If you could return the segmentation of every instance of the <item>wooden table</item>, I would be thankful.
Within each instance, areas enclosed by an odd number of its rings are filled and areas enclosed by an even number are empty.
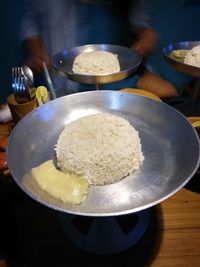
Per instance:
[[[151,265],[152,267],[163,266],[174,266],[179,267],[200,266],[200,194],[197,192],[193,192],[187,188],[183,188],[178,192],[170,198],[157,207],[158,211],[158,217],[157,232],[158,235],[161,235],[159,245],[157,253],[152,261]],[[200,190],[200,187],[197,189]]]

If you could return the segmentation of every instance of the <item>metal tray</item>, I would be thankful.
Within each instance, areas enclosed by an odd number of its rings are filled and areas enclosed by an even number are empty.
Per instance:
[[[173,43],[167,45],[163,50],[163,54],[167,61],[175,70],[195,77],[200,77],[200,68],[196,67],[186,64],[183,63],[183,58],[179,59],[173,56],[172,52],[174,51],[172,50],[178,50],[182,49],[189,50],[193,48],[195,46],[200,45],[200,41],[185,41],[181,42]]]
[[[110,216],[126,214],[139,211],[148,208],[161,202],[175,193],[185,185],[195,173],[199,165],[199,140],[195,130],[184,116],[173,108],[164,103],[153,100],[147,97],[125,92],[113,91],[91,91],[62,97],[54,100],[43,105],[33,111],[24,117],[15,127],[10,136],[7,148],[7,157],[9,169],[16,183],[31,197],[37,201],[51,208],[61,211],[77,215],[98,216]],[[32,186],[32,181],[23,181],[22,177],[34,167],[49,159],[53,159],[55,155],[54,147],[57,142],[58,137],[66,124],[83,116],[97,113],[99,112],[109,112],[125,118],[138,130],[141,139],[142,147],[145,159],[143,164],[139,170],[133,174],[114,184],[103,186],[91,186],[87,199],[80,206],[73,206],[69,204],[64,204],[43,192],[37,187]]]
[[[62,51],[53,56],[53,65],[58,72],[63,76],[63,75],[68,78],[72,80],[80,83],[93,84],[103,84],[118,81],[124,79],[133,73],[138,67],[142,61],[142,57],[132,49],[125,47],[116,45],[102,44],[92,44],[90,45],[86,45],[72,48],[72,49]],[[99,75],[101,76],[93,75],[85,75],[77,74],[73,73],[72,68],[75,57],[82,53],[86,52],[99,51],[99,50],[108,51],[112,53],[117,54],[120,65],[121,71],[110,75]]]

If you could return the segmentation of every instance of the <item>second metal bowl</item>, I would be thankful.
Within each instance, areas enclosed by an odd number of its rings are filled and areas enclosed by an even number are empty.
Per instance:
[[[196,77],[200,77],[200,68],[186,64],[183,62],[183,58],[178,58],[174,57],[172,52],[175,50],[189,50],[198,45],[200,45],[200,41],[185,41],[181,42],[173,43],[167,45],[163,50],[163,54],[169,64],[176,70],[183,73]]]
[[[93,84],[103,84],[118,81],[126,78],[130,75],[137,69],[140,64],[142,60],[142,56],[141,56],[132,49],[127,47],[115,45],[103,44],[93,44],[89,45],[86,45],[72,48],[72,49],[62,51],[53,56],[53,64],[55,68],[61,75],[66,77],[72,80],[80,83]],[[109,75],[87,75],[75,74],[72,70],[72,68],[75,57],[82,53],[88,52],[92,52],[95,51],[107,51],[118,55],[118,58],[121,70],[120,72]]]

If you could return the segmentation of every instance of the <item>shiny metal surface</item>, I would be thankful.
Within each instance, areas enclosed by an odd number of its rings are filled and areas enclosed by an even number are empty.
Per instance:
[[[200,68],[189,65],[183,63],[183,58],[178,59],[172,55],[172,51],[175,50],[183,49],[188,50],[192,49],[195,46],[200,45],[200,41],[183,41],[185,42],[180,42],[169,44],[163,49],[163,54],[167,61],[174,69],[183,73],[191,75],[195,77],[200,77]]]
[[[26,77],[29,82],[29,86],[32,87],[34,86],[34,76],[32,71],[29,66],[25,65],[23,65],[22,68],[22,73],[24,76],[25,77]]]
[[[100,44],[95,45],[86,45],[72,48],[68,50],[64,50],[54,55],[53,60],[53,64],[56,70],[62,75],[66,76],[70,79],[76,81],[80,83],[95,84],[101,84],[113,82],[121,80],[127,77],[135,71],[138,67],[142,61],[142,57],[132,49],[125,47],[116,45]],[[89,75],[82,75],[73,73],[72,68],[75,57],[82,53],[87,52],[99,51],[100,50],[108,51],[118,55],[118,59],[120,64],[121,71],[117,73],[110,75],[93,76]]]
[[[126,214],[139,211],[150,207],[159,203],[174,194],[186,184],[195,173],[199,165],[199,140],[196,132],[186,118],[173,108],[165,104],[143,96],[116,91],[92,91],[65,96],[54,100],[43,105],[30,113],[19,122],[10,135],[7,151],[7,156],[9,169],[16,183],[30,196],[37,201],[51,208],[69,213],[82,215],[95,216],[106,216]],[[86,115],[97,113],[102,111],[112,113],[123,117],[129,121],[139,132],[142,144],[142,148],[145,158],[144,163],[138,171],[118,182],[111,185],[101,186],[91,186],[88,196],[85,202],[78,206],[73,206],[69,204],[65,204],[49,196],[34,185],[32,179],[25,181],[22,178],[30,169],[49,159],[53,159],[55,155],[54,148],[59,135],[67,123]]]

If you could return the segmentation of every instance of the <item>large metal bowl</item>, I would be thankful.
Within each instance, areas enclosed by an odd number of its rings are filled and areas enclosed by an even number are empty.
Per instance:
[[[184,58],[178,58],[174,57],[172,52],[175,50],[180,50],[184,49],[185,50],[189,50],[198,45],[200,45],[200,41],[185,41],[181,42],[173,43],[167,45],[163,50],[163,54],[167,61],[175,70],[195,77],[200,77],[200,68],[186,64],[183,62]]]
[[[145,209],[157,204],[166,199],[175,193],[185,185],[195,173],[199,165],[199,140],[196,132],[184,116],[173,108],[164,103],[153,100],[144,96],[116,91],[92,91],[62,97],[47,103],[43,105],[27,115],[19,122],[10,135],[7,151],[7,158],[10,172],[18,185],[30,196],[37,201],[51,208],[73,214],[93,216],[109,216],[127,214]],[[100,112],[109,112],[125,118],[138,130],[141,139],[142,147],[145,158],[144,162],[138,171],[118,182],[110,185],[102,186],[91,186],[87,199],[80,206],[73,206],[69,204],[65,204],[42,192],[38,187],[33,185],[32,180],[24,181],[23,176],[34,167],[49,159],[53,159],[55,154],[54,147],[61,132],[66,124],[83,116]]]
[[[72,48],[68,50],[64,50],[54,55],[52,61],[55,68],[61,75],[66,77],[72,80],[80,83],[93,84],[103,84],[118,81],[126,78],[134,72],[138,67],[142,61],[142,57],[132,49],[123,46],[104,44],[93,44],[91,45],[86,45]],[[88,52],[99,51],[101,50],[106,51],[119,55],[118,56],[121,71],[110,75],[87,75],[75,74],[72,70],[73,63],[75,59],[75,57],[82,53]]]

